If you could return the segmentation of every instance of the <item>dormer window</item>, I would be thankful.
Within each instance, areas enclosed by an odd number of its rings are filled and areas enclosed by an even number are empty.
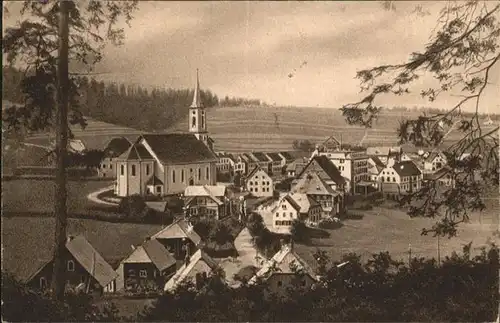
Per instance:
[[[70,272],[74,272],[75,270],[75,264],[73,260],[69,260],[67,263],[67,271]]]

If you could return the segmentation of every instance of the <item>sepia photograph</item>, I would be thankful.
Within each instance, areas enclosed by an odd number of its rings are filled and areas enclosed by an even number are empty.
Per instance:
[[[500,322],[500,170],[500,1],[193,1],[11,0],[2,2],[2,22],[1,314],[2,322]]]

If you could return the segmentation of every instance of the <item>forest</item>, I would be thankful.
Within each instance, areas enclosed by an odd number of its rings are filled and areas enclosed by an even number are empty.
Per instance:
[[[130,127],[136,129],[150,131],[162,131],[174,125],[178,120],[187,117],[188,108],[191,104],[194,89],[148,89],[142,86],[108,83],[84,76],[75,78],[80,88],[79,109],[84,116],[117,125]],[[21,83],[24,78],[24,72],[8,66],[3,66],[3,99],[20,104],[24,102],[25,96],[22,91]],[[229,97],[219,100],[218,96],[209,90],[201,90],[201,96],[206,108],[218,106],[261,105],[260,100]]]

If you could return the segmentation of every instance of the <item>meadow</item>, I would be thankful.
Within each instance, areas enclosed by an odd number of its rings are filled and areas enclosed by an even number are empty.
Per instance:
[[[217,107],[207,110],[207,125],[210,135],[214,138],[216,150],[230,152],[292,150],[293,141],[297,139],[306,139],[318,144],[333,135],[347,144],[381,145],[396,145],[398,140],[396,130],[401,120],[412,117],[416,117],[419,113],[413,112],[403,113],[388,111],[382,113],[371,129],[347,125],[344,118],[338,110],[325,108],[264,107],[263,107]],[[133,141],[141,132],[137,130],[94,120],[88,120],[88,126],[84,129],[73,125],[72,130],[76,138],[81,139],[88,148],[95,149],[102,149],[113,137],[124,136]],[[187,117],[180,120],[174,125],[165,127],[166,132],[187,132]],[[47,135],[39,135],[28,138],[27,142],[43,145],[48,145],[49,141]],[[445,144],[452,142],[460,138],[460,133],[453,131],[448,136]]]
[[[342,227],[334,230],[325,230],[330,237],[320,238],[313,238],[310,244],[296,244],[296,250],[305,260],[314,263],[313,255],[317,248],[326,251],[331,260],[339,260],[343,255],[351,252],[360,255],[364,261],[369,259],[372,254],[387,250],[394,259],[408,261],[410,247],[412,257],[438,258],[438,238],[432,236],[432,233],[426,236],[420,235],[423,228],[430,229],[436,220],[428,218],[411,218],[401,210],[384,208],[375,208],[370,211],[354,211],[364,215],[362,219],[349,219],[344,221]],[[478,252],[480,247],[487,245],[489,241],[496,241],[494,234],[499,227],[498,215],[499,211],[498,203],[489,203],[489,208],[481,213],[470,214],[470,222],[460,225],[457,236],[452,238],[439,238],[439,251],[441,259],[450,255],[453,251],[460,252],[463,246],[471,242],[473,252]]]

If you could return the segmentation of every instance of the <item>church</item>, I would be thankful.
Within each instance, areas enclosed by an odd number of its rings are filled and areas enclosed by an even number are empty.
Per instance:
[[[116,171],[115,194],[121,197],[137,194],[142,195],[157,195],[162,196],[183,193],[186,187],[192,185],[216,185],[216,166],[218,159],[213,150],[213,140],[208,136],[206,117],[206,111],[201,99],[198,71],[192,104],[189,108],[188,133],[152,134],[143,134],[122,154],[116,160]]]

